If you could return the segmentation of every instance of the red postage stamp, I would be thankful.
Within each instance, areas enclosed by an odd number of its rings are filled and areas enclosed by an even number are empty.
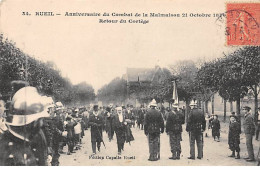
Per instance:
[[[227,11],[226,15],[227,19],[226,28],[226,39],[227,45],[237,45],[235,46],[243,45],[247,45],[260,46],[260,24],[259,26],[260,20],[260,3],[228,3],[227,6]]]

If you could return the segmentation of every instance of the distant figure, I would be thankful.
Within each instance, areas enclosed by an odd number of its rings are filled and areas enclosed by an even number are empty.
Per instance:
[[[215,115],[213,120],[212,121],[212,136],[214,139],[214,141],[220,142],[220,120],[219,122],[218,117],[219,116]],[[216,139],[217,136],[217,141]]]
[[[235,117],[231,117],[230,120],[229,128],[228,139],[229,148],[232,152],[232,154],[228,157],[235,157],[235,159],[240,159],[240,145],[239,147],[240,142],[240,138],[241,130],[240,125],[237,121]],[[235,156],[235,152],[237,152],[237,156]]]

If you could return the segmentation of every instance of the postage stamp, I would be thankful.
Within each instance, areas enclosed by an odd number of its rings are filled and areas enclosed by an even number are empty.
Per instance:
[[[260,44],[260,29],[259,25],[260,19],[260,3],[228,3],[226,7],[227,9],[226,18],[226,42],[228,46],[233,45],[250,45],[259,46]]]

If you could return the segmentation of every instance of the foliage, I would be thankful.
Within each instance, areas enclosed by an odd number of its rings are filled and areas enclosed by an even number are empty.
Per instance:
[[[25,80],[32,86],[37,87],[40,92],[46,95],[53,96],[56,101],[61,101],[66,104],[72,104],[77,103],[80,99],[80,102],[88,102],[94,99],[94,90],[91,86],[84,83],[79,85],[73,86],[69,80],[61,76],[60,71],[56,67],[54,63],[49,62],[45,63],[34,58],[26,54],[16,47],[15,44],[6,39],[3,38],[3,34],[1,34],[0,37],[0,93],[5,96],[10,95],[11,90],[11,81],[20,79]],[[22,67],[24,69],[22,72]]]

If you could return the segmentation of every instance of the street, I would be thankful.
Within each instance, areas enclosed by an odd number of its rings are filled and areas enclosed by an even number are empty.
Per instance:
[[[148,144],[147,139],[142,130],[136,128],[132,128],[133,136],[134,134],[135,140],[130,144],[125,144],[125,150],[123,151],[121,156],[117,156],[117,150],[116,137],[110,142],[108,141],[107,134],[103,131],[103,136],[106,147],[106,150],[102,144],[101,147],[101,152],[97,152],[97,154],[93,157],[91,157],[92,152],[91,148],[90,135],[90,130],[85,130],[85,136],[83,140],[82,148],[71,155],[61,154],[60,161],[60,166],[97,166],[106,166],[110,165],[123,166],[147,166],[151,165],[160,166],[183,166],[192,165],[196,166],[200,165],[209,166],[256,166],[257,162],[246,162],[243,158],[247,156],[244,133],[241,134],[241,142],[240,146],[241,150],[241,159],[238,160],[233,158],[227,157],[232,153],[228,148],[228,132],[227,123],[221,123],[222,126],[220,142],[215,142],[212,137],[204,137],[204,158],[201,160],[188,160],[187,157],[189,157],[189,139],[188,134],[184,129],[183,136],[183,141],[181,142],[182,148],[181,160],[170,160],[167,158],[171,156],[169,141],[169,137],[164,132],[161,136],[161,160],[152,162],[147,160],[149,156]],[[259,141],[253,140],[254,144],[255,156],[257,156],[259,145]],[[64,152],[67,152],[67,147],[64,147]]]

